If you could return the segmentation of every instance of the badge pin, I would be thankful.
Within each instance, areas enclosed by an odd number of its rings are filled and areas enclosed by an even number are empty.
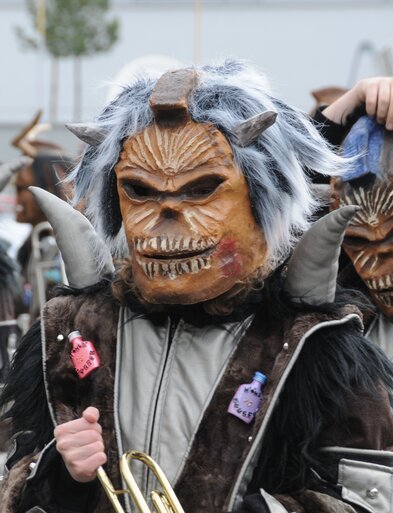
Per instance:
[[[101,366],[100,359],[94,346],[93,342],[83,340],[79,331],[73,331],[68,336],[69,340],[72,345],[71,353],[70,354],[73,365],[80,379],[83,379],[89,375],[93,371]]]

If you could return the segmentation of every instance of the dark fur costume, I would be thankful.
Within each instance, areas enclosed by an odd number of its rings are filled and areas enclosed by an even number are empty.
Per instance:
[[[290,373],[265,435],[263,452],[248,491],[251,496],[262,485],[268,492],[278,493],[277,498],[284,504],[297,504],[300,499],[307,511],[306,502],[314,504],[319,495],[312,495],[314,502],[308,497],[308,502],[300,498],[300,491],[316,485],[314,474],[309,470],[323,465],[317,449],[328,444],[383,449],[393,449],[393,420],[386,391],[382,393],[378,385],[391,392],[393,388],[393,368],[381,352],[361,336],[358,325],[353,323],[322,329],[308,339],[301,356]],[[23,342],[17,354],[9,383],[1,401],[17,399],[18,407],[11,408],[15,432],[22,430],[34,430],[37,447],[30,447],[24,454],[41,449],[52,437],[52,427],[48,409],[42,410],[44,391],[41,369],[39,327],[37,324]],[[182,499],[189,505],[188,509],[197,511],[209,481],[215,488],[220,482],[227,486],[225,476],[233,472],[232,463],[223,459],[222,446],[210,443],[208,438],[227,437],[217,423],[223,417],[211,415],[211,410],[226,408],[233,391],[233,387],[222,388],[222,400],[217,396],[206,412],[190,456],[190,460],[179,481],[192,481],[192,493]],[[299,317],[300,325],[295,323],[292,327],[298,337],[312,320],[335,317],[339,314],[343,301],[317,308],[294,305],[277,293],[277,274],[259,296],[257,315],[256,342],[274,326],[280,326],[278,331],[286,330],[296,316],[296,311],[309,309],[310,313]],[[50,393],[61,394],[60,402],[71,405],[79,402],[76,415],[91,397],[86,397],[81,404],[78,398],[83,397],[88,387],[74,377],[66,388],[52,389]],[[277,363],[280,358],[288,359],[293,348],[283,354],[282,348],[269,344],[269,339],[264,339],[262,350],[267,370],[285,368]],[[96,389],[94,402],[105,408],[105,404],[110,404],[111,391],[108,387],[109,380],[103,376],[103,386]],[[89,293],[99,312],[99,304],[115,305],[107,288]],[[18,376],[31,376],[27,395],[25,388],[13,389]],[[70,361],[54,351],[51,361],[70,366]],[[245,381],[244,369],[238,369],[238,375],[233,377],[240,383]],[[108,445],[113,468],[117,452]],[[222,463],[219,474],[214,474],[217,461]],[[92,330],[97,348],[97,327],[92,326]],[[87,297],[82,294],[76,301],[82,305]],[[269,404],[269,387],[265,392],[265,404]],[[256,301],[254,297],[248,306],[254,310]],[[56,415],[60,421],[64,412],[57,410]],[[213,448],[210,453],[204,455],[204,447]],[[105,336],[105,340],[114,340],[115,334]],[[277,324],[277,319],[287,319],[284,323]],[[381,423],[381,411],[387,412]],[[200,461],[205,461],[202,473]],[[209,461],[213,462],[213,468],[209,469]],[[103,375],[110,372],[102,368]],[[112,351],[109,343],[107,350]]]

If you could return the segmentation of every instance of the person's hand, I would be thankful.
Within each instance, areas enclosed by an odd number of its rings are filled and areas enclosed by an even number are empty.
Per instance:
[[[376,118],[377,122],[384,125],[389,130],[393,130],[393,77],[374,77],[361,80],[351,89],[325,109],[323,111],[324,116],[338,124],[345,125],[348,116],[359,106],[364,105],[367,114]]]
[[[83,413],[81,418],[59,425],[55,428],[54,433],[56,441],[56,447],[63,459],[66,467],[71,476],[75,481],[82,482],[88,482],[95,479],[97,470],[99,466],[104,464],[107,460],[104,450],[104,445],[102,435],[102,428],[98,422],[99,418],[99,412],[97,408],[92,407],[88,407]]]

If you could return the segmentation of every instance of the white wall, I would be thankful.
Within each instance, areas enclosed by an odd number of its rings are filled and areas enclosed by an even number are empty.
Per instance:
[[[391,2],[383,4],[376,1],[362,3],[363,7],[345,7],[333,2],[313,7],[303,3],[301,7],[276,6],[242,6],[240,1],[236,5],[204,7],[201,21],[201,54],[203,62],[227,56],[239,57],[253,62],[270,77],[275,89],[284,99],[306,110],[311,107],[312,101],[309,93],[311,89],[331,84],[347,86],[356,47],[364,41],[371,41],[378,50],[393,43],[393,6]],[[121,19],[120,40],[111,52],[83,61],[83,119],[89,120],[98,112],[104,101],[107,85],[124,64],[133,59],[148,54],[162,54],[176,58],[185,63],[193,62],[194,55],[194,8],[189,4],[177,8],[173,5],[136,7],[120,5],[112,11]],[[40,106],[48,113],[49,97],[49,59],[44,55],[20,50],[14,31],[16,25],[30,28],[30,22],[22,6],[9,3],[0,8],[0,123],[25,123]],[[59,122],[70,121],[72,117],[72,63],[68,59],[60,64],[60,87]],[[372,60],[365,57],[358,76],[375,73]]]

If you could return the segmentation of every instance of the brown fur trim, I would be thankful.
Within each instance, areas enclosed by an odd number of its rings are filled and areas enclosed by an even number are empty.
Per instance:
[[[319,512],[320,513],[356,513],[356,510],[346,503],[334,497],[318,492],[310,490],[306,490],[299,498],[300,502],[302,502],[304,506],[306,512],[311,513]]]
[[[108,461],[105,468],[116,488],[121,488],[118,466],[118,449],[113,429],[114,423],[113,411],[114,397],[114,378],[116,355],[116,344],[118,308],[112,298],[107,298],[100,293],[90,295],[58,297],[48,302],[43,311],[43,332],[46,349],[46,358],[45,365],[48,378],[48,390],[50,402],[54,409],[54,413],[57,423],[63,423],[80,417],[84,409],[92,405],[100,410],[100,423],[103,429],[103,435]],[[83,339],[92,341],[101,361],[101,367],[82,380],[77,376],[70,357],[71,346],[67,337],[69,333],[76,330],[80,331]],[[95,513],[114,513],[104,492]],[[56,336],[63,335],[64,339],[59,341]]]
[[[36,455],[31,454],[24,457],[14,465],[6,477],[1,486],[0,493],[0,497],[1,513],[15,513],[27,478],[31,472],[29,467],[30,463],[36,460]]]
[[[300,513],[356,513],[356,511],[348,504],[339,499],[326,494],[311,490],[307,490],[302,493],[297,494],[293,497],[289,495],[279,494],[273,496],[289,511]]]
[[[275,500],[276,499],[281,503],[288,512],[305,513],[306,513],[304,508],[297,499],[291,496],[282,494],[278,494],[274,495]],[[315,513],[317,512],[313,512],[311,513]]]

